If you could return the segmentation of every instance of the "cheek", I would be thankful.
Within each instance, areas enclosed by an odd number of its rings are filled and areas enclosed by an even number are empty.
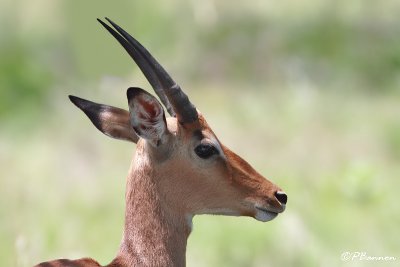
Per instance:
[[[230,174],[225,167],[220,164],[215,164],[214,168],[210,168],[205,171],[200,179],[199,183],[202,188],[201,193],[205,195],[209,198],[218,199],[221,203],[225,203],[235,202],[240,199],[241,195],[240,192],[233,182]]]
[[[186,176],[182,182],[188,187],[190,192],[190,196],[197,197],[195,198],[201,197],[205,199],[212,197],[214,197],[223,192],[228,188],[229,188],[229,184],[223,175],[223,173],[220,169],[213,166],[208,165],[207,167],[200,166],[192,169],[188,171]]]
[[[179,156],[179,159],[174,160],[173,167],[164,170],[170,187],[177,195],[181,194],[182,197],[189,198],[199,198],[201,197],[206,200],[212,196],[214,198],[221,195],[231,194],[234,190],[232,186],[232,180],[229,172],[226,167],[226,165],[223,160],[214,159],[212,162],[198,158],[192,158],[192,155],[186,154]],[[170,163],[168,167],[172,167]]]
[[[232,178],[231,174],[227,168],[225,162],[221,159],[214,159],[211,163],[207,162],[206,166],[201,166],[199,169],[199,173],[201,173],[202,180],[206,181],[211,184],[218,188],[220,187],[228,189],[232,184]]]

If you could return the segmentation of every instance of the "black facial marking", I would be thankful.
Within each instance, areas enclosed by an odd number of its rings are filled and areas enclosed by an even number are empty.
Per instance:
[[[193,133],[193,135],[196,139],[201,140],[205,137],[204,136],[202,132],[200,131],[202,130],[195,130]]]

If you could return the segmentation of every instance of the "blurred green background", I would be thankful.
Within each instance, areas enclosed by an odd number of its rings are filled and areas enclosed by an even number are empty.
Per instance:
[[[400,213],[398,192],[400,185],[400,2],[395,0],[377,1],[370,0],[332,1],[305,0],[277,1],[182,0],[156,1],[0,0],[0,266],[29,266],[47,259],[91,256],[104,265],[114,257],[122,235],[125,180],[135,145],[110,139],[98,132],[84,115],[69,102],[67,95],[73,94],[98,102],[126,108],[125,89],[133,85],[151,89],[142,74],[112,37],[96,22],[95,18],[108,16],[138,38],[160,61],[187,92],[198,108],[203,112],[220,139],[288,193],[288,210],[270,223],[260,223],[251,218],[212,216],[197,216],[194,220],[194,230],[188,241],[187,266],[394,266],[400,263]],[[340,256],[344,251],[364,251],[371,256],[393,256],[399,258],[395,262],[341,261]]]

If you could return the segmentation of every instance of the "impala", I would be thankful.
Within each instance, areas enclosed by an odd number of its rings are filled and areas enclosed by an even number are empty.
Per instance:
[[[119,251],[108,267],[145,266],[185,266],[185,256],[188,237],[192,229],[192,219],[195,214],[212,214],[238,216],[249,216],[263,222],[271,220],[284,211],[288,196],[277,186],[258,173],[244,160],[221,143],[202,115],[189,100],[187,96],[149,52],[136,40],[116,24],[106,18],[110,25],[98,20],[118,41],[138,65],[160,99],[161,103],[153,96],[143,89],[131,87],[127,91],[129,111],[107,105],[99,104],[70,95],[70,100],[85,113],[98,130],[111,137],[130,141],[137,144],[127,179],[125,221],[123,235]],[[76,260],[61,259],[42,263],[36,266],[45,267],[82,267],[101,266],[90,257]],[[161,102],[170,115],[167,119]]]

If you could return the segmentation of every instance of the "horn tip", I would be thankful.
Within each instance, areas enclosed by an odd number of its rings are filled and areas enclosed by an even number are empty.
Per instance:
[[[106,27],[106,25],[101,19],[97,18],[97,21],[102,25],[105,27]]]
[[[106,20],[112,24],[113,24],[113,22],[110,18],[106,17],[105,18]]]

